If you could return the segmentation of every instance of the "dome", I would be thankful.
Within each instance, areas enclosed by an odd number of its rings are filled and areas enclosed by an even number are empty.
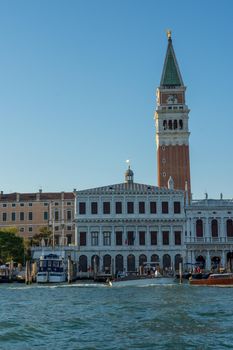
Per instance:
[[[129,176],[133,176],[134,174],[132,170],[130,169],[130,165],[129,167],[126,171],[125,173],[125,177]]]
[[[133,178],[134,174],[132,170],[130,168],[130,166],[129,166],[125,173],[125,182],[128,183],[133,183]]]

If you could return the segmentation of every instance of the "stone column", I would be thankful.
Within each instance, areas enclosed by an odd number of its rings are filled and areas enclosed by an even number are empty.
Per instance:
[[[161,224],[159,224],[158,235],[158,241],[157,244],[158,242],[158,247],[162,247],[162,229]]]
[[[169,235],[170,235],[169,240],[169,245],[174,247],[175,245],[175,239],[174,234],[173,225],[170,226]]]
[[[206,269],[209,270],[211,269],[211,263],[210,254],[209,250],[207,250],[206,255]]]
[[[221,217],[220,220],[220,233],[219,231],[220,240],[221,242],[225,242],[226,240],[226,233],[224,229],[224,217]]]
[[[221,264],[223,268],[226,268],[226,254],[224,250],[222,250],[222,253]]]
[[[204,233],[205,240],[206,242],[210,242],[210,237],[209,222],[209,218],[207,217],[203,220],[205,220],[205,224]]]

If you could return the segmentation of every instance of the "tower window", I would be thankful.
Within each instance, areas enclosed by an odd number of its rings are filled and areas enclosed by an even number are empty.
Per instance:
[[[165,131],[167,128],[167,120],[164,120],[163,123],[163,127]]]
[[[179,122],[179,129],[183,129],[183,120],[180,119]]]
[[[163,144],[162,149],[164,152],[165,150],[165,146]]]
[[[169,130],[172,130],[172,120],[169,120],[168,124]]]
[[[164,177],[166,177],[166,172],[163,172],[162,175]]]
[[[174,120],[174,130],[177,129],[178,125],[177,124],[177,120]]]

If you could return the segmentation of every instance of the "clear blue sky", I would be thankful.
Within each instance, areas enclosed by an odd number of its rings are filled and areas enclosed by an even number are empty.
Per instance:
[[[219,198],[222,191],[224,198],[233,198],[232,176],[233,172],[233,107],[232,69],[233,55],[233,1],[197,0],[193,1],[133,0],[76,0],[72,1],[46,0],[0,1],[0,108],[1,130],[1,157],[0,188],[5,192],[36,192],[40,187],[45,191],[67,191],[118,183],[124,181],[125,160],[130,159],[136,182],[157,185],[157,176],[154,113],[156,107],[155,91],[160,81],[167,44],[165,32],[167,28],[172,29],[173,43],[184,82],[187,87],[187,103],[191,111],[189,124],[191,133],[190,144],[192,190],[194,198],[202,198],[207,190],[209,197]]]

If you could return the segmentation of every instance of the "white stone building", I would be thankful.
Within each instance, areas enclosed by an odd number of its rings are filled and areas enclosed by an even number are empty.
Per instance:
[[[158,262],[161,269],[178,269],[180,259],[185,257],[185,227],[184,192],[180,190],[174,190],[172,180],[170,179],[169,188],[161,188],[149,185],[134,183],[132,171],[129,167],[125,174],[125,182],[118,184],[84,190],[76,192],[76,241],[79,251],[79,270],[83,272],[93,270],[95,261],[99,271],[136,271],[146,262]]]
[[[207,194],[204,200],[193,200],[186,208],[186,222],[187,226],[186,233],[186,240],[185,238],[187,253],[187,261],[194,263],[198,262],[206,269],[223,267],[232,270],[233,266],[233,200],[227,200],[223,199],[221,194],[221,199],[208,199]]]

